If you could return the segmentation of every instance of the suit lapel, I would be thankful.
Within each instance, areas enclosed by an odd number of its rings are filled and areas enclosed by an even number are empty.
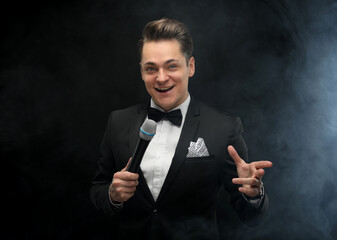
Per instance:
[[[172,162],[168,173],[162,188],[158,197],[157,202],[159,202],[175,178],[175,176],[179,170],[179,169],[184,162],[187,154],[190,143],[195,137],[199,126],[199,104],[191,97],[191,102],[188,110],[186,116],[185,122],[182,130]]]
[[[142,105],[142,106],[138,108],[135,116],[132,116],[132,119],[130,120],[129,139],[129,156],[133,156],[132,155],[135,149],[139,136],[139,134],[140,128],[144,121],[146,116],[146,107]]]

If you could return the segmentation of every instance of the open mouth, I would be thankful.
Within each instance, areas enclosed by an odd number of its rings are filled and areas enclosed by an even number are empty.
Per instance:
[[[172,89],[173,89],[174,86],[170,86],[172,87],[162,88],[155,88],[156,90],[157,91],[161,93],[164,93],[170,91]]]

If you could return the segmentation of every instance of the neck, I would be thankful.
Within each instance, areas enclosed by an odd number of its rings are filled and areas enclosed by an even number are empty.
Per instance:
[[[163,111],[168,112],[175,109],[176,108],[177,108],[183,104],[188,98],[190,96],[188,92],[187,95],[182,99],[184,100],[179,101],[178,104],[172,107],[166,108],[160,105],[157,102],[156,103],[152,97],[152,102]]]

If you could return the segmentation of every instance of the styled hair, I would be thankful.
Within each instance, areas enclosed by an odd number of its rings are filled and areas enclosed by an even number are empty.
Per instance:
[[[182,52],[186,59],[187,64],[193,53],[193,42],[189,31],[186,26],[182,23],[176,20],[164,18],[150,22],[144,27],[142,34],[142,38],[140,39],[138,44],[140,57],[142,57],[142,52],[144,43],[152,41],[169,40],[173,40],[173,39],[177,40],[180,44]]]

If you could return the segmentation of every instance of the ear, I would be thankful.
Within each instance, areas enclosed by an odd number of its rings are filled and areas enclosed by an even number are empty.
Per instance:
[[[195,71],[195,60],[193,56],[192,56],[189,61],[188,65],[189,73],[189,77],[192,77],[194,75]]]

